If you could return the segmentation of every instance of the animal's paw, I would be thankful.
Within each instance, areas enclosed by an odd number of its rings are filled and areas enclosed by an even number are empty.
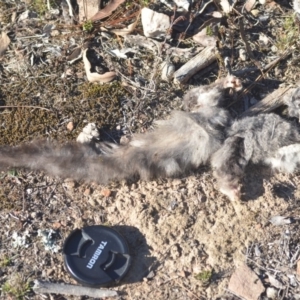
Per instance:
[[[232,75],[228,75],[225,79],[223,85],[224,88],[231,88],[235,90],[236,91],[240,91],[242,88],[242,84],[241,80],[236,77]]]

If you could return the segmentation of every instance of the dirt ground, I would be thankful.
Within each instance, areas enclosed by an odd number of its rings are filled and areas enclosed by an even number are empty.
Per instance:
[[[151,182],[115,183],[105,186],[50,177],[43,173],[11,169],[0,174],[0,299],[92,299],[87,297],[36,294],[32,289],[34,279],[77,284],[64,269],[62,250],[64,241],[71,231],[89,225],[102,224],[117,229],[127,240],[132,254],[132,266],[124,280],[112,289],[118,291],[121,299],[187,299],[241,299],[228,290],[229,279],[236,268],[244,262],[258,275],[266,289],[274,288],[277,294],[272,298],[265,292],[259,299],[300,299],[300,271],[298,266],[300,233],[299,229],[300,174],[274,174],[268,169],[261,166],[250,166],[243,181],[243,198],[241,203],[233,203],[217,191],[216,184],[209,167],[204,167],[186,177],[175,179],[159,179]],[[282,84],[293,85],[299,80],[299,30],[291,3],[287,1],[257,3],[252,13],[242,10],[243,3],[238,1],[235,10],[224,17],[213,29],[216,33],[220,55],[218,60],[192,77],[186,85],[178,85],[160,80],[159,66],[167,56],[138,46],[134,55],[124,60],[109,55],[107,49],[134,47],[125,43],[122,37],[101,35],[98,26],[89,32],[83,31],[81,25],[68,24],[62,14],[60,1],[53,1],[52,5],[60,14],[50,14],[43,1],[17,1],[3,0],[0,4],[0,32],[8,33],[11,43],[0,61],[0,145],[15,145],[41,137],[61,141],[74,140],[89,121],[95,123],[100,130],[101,139],[118,142],[121,136],[152,130],[153,119],[167,118],[172,109],[181,109],[181,99],[185,91],[200,84],[206,84],[225,74],[224,57],[229,56],[233,73],[240,77],[246,89],[234,99],[228,98],[232,115],[236,117]],[[75,48],[88,45],[92,62],[101,68],[118,71],[118,75],[113,82],[100,85],[87,82],[82,59],[70,65],[68,58]],[[181,24],[173,28],[172,39],[163,41],[174,47],[195,49],[199,46],[189,37],[178,46],[178,35],[185,30],[187,23]],[[198,26],[209,19],[208,14],[221,9],[217,3],[207,7],[207,13],[202,15],[186,33],[191,36]],[[244,28],[249,47],[246,60],[241,58],[239,49],[248,49],[240,32],[239,21],[242,17],[244,21]],[[157,1],[143,2],[137,5],[147,5],[162,12],[174,14]],[[269,221],[273,216],[286,216],[286,225],[276,226]],[[37,13],[36,17],[18,21],[19,16],[28,9]],[[175,56],[171,58],[177,70],[188,59]],[[49,36],[43,36],[47,23],[56,25]],[[50,244],[45,244],[40,233],[49,234]],[[128,0],[120,9],[135,9]],[[272,282],[268,274],[272,274],[282,285]],[[144,34],[139,24],[133,34]],[[279,57],[284,57],[269,68],[264,68]],[[264,43],[262,32],[269,42]],[[196,10],[197,0],[191,10]],[[276,112],[284,114],[284,108]],[[75,127],[67,129],[69,124]]]

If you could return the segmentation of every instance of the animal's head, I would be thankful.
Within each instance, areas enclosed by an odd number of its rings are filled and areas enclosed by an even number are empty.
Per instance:
[[[220,192],[227,196],[231,201],[240,201],[241,199],[241,185],[238,180],[234,181],[228,182],[225,180],[219,185]]]

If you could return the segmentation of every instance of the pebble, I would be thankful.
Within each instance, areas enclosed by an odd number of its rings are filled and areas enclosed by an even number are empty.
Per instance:
[[[53,38],[54,37],[60,35],[60,31],[58,30],[52,30],[50,34]]]
[[[91,188],[87,188],[86,190],[85,188],[84,195],[87,196],[91,195],[92,191]]]
[[[268,287],[266,291],[266,294],[269,299],[277,299],[277,293],[278,295],[277,289],[276,289],[272,287]]]
[[[101,192],[101,194],[105,197],[110,197],[111,193],[111,190],[107,189],[103,189]]]
[[[68,131],[72,131],[74,128],[74,124],[72,121],[67,124],[67,129]]]

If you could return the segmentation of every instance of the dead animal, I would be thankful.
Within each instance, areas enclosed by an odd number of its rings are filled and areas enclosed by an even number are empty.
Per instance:
[[[189,91],[184,98],[184,105],[188,112],[174,111],[171,115],[170,119],[157,122],[157,126],[154,131],[134,136],[127,145],[118,145],[106,143],[91,143],[87,144],[69,143],[62,145],[44,141],[39,141],[21,145],[16,147],[0,146],[0,170],[10,167],[24,167],[33,170],[42,170],[53,176],[67,177],[79,180],[91,181],[103,184],[113,181],[126,180],[136,178],[147,180],[159,177],[174,177],[208,163],[212,154],[220,148],[225,138],[225,128],[231,124],[230,114],[224,109],[220,107],[224,100],[223,94],[225,89],[230,88],[239,91],[242,87],[240,80],[232,76],[228,76],[210,85],[197,87]]]

